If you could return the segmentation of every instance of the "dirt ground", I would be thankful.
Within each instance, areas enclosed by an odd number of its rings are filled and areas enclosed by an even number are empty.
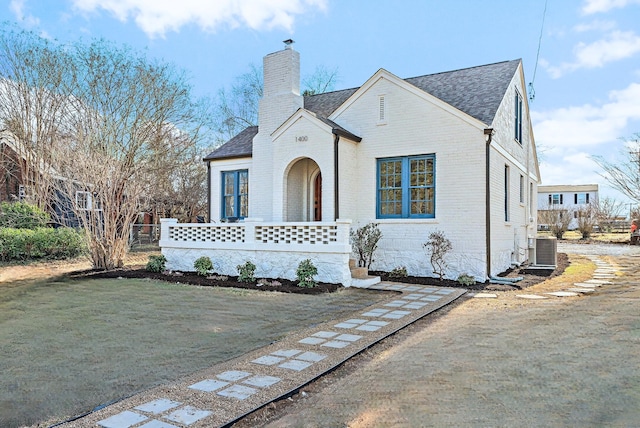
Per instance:
[[[497,299],[465,298],[410,326],[366,352],[352,359],[339,369],[309,385],[290,399],[274,403],[235,426],[300,427],[447,427],[451,426],[534,427],[638,427],[640,419],[640,371],[638,363],[640,352],[640,275],[638,254],[609,256],[605,247],[601,258],[619,267],[621,272],[612,285],[601,288],[591,295],[533,301],[517,298],[518,291],[500,292]],[[595,267],[586,257],[571,256],[572,265],[564,275],[528,288],[525,293],[541,293],[558,290],[590,277]]]

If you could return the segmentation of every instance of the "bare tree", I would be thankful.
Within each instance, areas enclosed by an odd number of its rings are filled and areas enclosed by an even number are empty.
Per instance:
[[[614,198],[607,197],[599,199],[598,204],[594,207],[597,226],[602,231],[611,231],[615,224],[616,219],[621,213],[624,206],[621,202],[617,201]]]
[[[603,176],[612,186],[628,197],[640,203],[640,133],[636,133],[632,138],[623,140],[625,144],[625,148],[619,161],[610,161],[606,160],[601,156],[594,156],[593,159],[605,172]]]
[[[13,142],[3,161],[12,165],[3,171],[11,171],[12,177],[7,179],[20,181],[24,187],[28,200],[42,209],[50,209],[51,177],[54,173],[51,157],[54,149],[54,144],[67,105],[65,98],[57,89],[64,85],[69,76],[64,71],[68,58],[67,53],[45,39],[41,38],[30,32],[21,31],[9,26],[4,26],[0,31],[0,131],[4,130]]]
[[[598,209],[592,204],[590,203],[586,205],[576,209],[574,213],[577,220],[578,230],[581,234],[583,239],[588,239],[594,231],[597,221],[596,213]]]
[[[229,89],[222,88],[218,92],[217,103],[215,111],[215,130],[217,134],[218,143],[224,142],[231,138],[247,127],[257,125],[258,119],[258,107],[259,101],[263,94],[263,73],[262,68],[250,63],[249,71],[235,78],[233,83]]]
[[[333,90],[338,79],[338,68],[331,70],[322,65],[318,65],[313,74],[303,79],[303,84],[304,88],[302,95],[307,96],[324,93]]]
[[[217,144],[223,143],[228,140],[249,126],[254,126],[258,124],[258,104],[263,95],[263,68],[250,63],[248,72],[236,77],[230,88],[223,88],[218,91],[215,113],[215,130],[217,134]],[[323,66],[318,66],[312,74],[303,79],[303,88],[302,95],[307,96],[321,93],[333,90],[338,78],[338,68],[330,70]]]
[[[562,239],[564,234],[568,229],[573,217],[573,210],[565,207],[561,208],[554,205],[549,205],[544,209],[538,211],[538,223],[541,225],[546,225],[554,236],[559,239]]]

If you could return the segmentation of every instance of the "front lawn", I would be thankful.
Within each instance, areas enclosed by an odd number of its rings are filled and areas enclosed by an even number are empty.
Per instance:
[[[50,424],[91,410],[97,406],[173,380],[278,340],[289,332],[342,316],[374,303],[383,297],[373,293],[356,289],[343,289],[337,292],[313,296],[173,284],[150,280],[116,279],[90,279],[86,280],[31,282],[0,285],[0,426],[7,428],[46,422]]]

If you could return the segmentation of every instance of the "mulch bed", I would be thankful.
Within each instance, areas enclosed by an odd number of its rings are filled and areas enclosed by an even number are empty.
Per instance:
[[[446,279],[440,280],[437,278],[408,276],[399,278],[397,277],[390,277],[388,272],[383,272],[379,271],[371,272],[372,275],[380,276],[383,281],[390,281],[422,285],[426,285],[455,288],[462,288],[477,291],[507,291],[515,289],[522,289],[541,282],[553,277],[561,274],[569,264],[568,257],[565,253],[558,253],[557,258],[557,266],[554,270],[550,269],[532,269],[525,267],[511,269],[497,276],[511,278],[522,277],[523,279],[511,285],[495,284],[491,284],[489,281],[482,283],[477,282],[471,285],[462,285],[456,281]]]
[[[299,287],[295,281],[284,279],[277,279],[277,285],[259,285],[255,283],[240,282],[237,277],[229,276],[226,280],[212,279],[198,275],[194,272],[179,272],[155,273],[147,271],[144,267],[136,266],[136,267],[116,269],[111,271],[93,270],[78,271],[70,274],[70,278],[80,278],[84,279],[93,278],[126,278],[151,279],[183,284],[203,286],[229,287],[233,288],[313,295],[335,292],[344,286],[338,284],[320,283],[315,287],[311,288]],[[488,282],[464,286],[453,280],[424,277],[407,276],[402,278],[390,277],[388,272],[372,271],[371,275],[379,276],[384,281],[390,281],[414,284],[467,289],[477,291],[487,290],[496,291],[505,291],[525,288],[561,274],[569,264],[567,254],[558,253],[558,265],[555,270],[535,270],[524,267],[511,270],[499,275],[505,277],[522,277],[523,279],[512,285],[492,284]],[[271,284],[274,280],[268,280]]]
[[[95,270],[78,271],[70,274],[70,278],[80,278],[84,279],[93,278],[108,278],[115,279],[119,278],[150,279],[165,281],[175,283],[185,284],[209,287],[224,287],[257,290],[262,291],[275,291],[285,293],[289,293],[315,295],[334,292],[343,287],[341,284],[318,283],[316,287],[310,288],[299,287],[295,281],[284,279],[277,279],[278,285],[264,285],[260,286],[256,283],[239,282],[237,277],[229,276],[226,280],[216,279],[209,279],[194,272],[182,272],[160,273],[149,272],[144,267],[134,267],[132,268],[123,268],[109,271]],[[268,282],[272,283],[275,280],[269,279]]]

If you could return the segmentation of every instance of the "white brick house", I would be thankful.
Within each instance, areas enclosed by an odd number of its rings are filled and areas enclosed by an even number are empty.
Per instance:
[[[264,96],[260,103],[258,127],[250,127],[204,158],[209,166],[209,214],[211,222],[234,216],[242,220],[234,225],[286,225],[292,222],[301,226],[341,221],[352,229],[374,221],[383,233],[372,269],[388,271],[404,265],[410,275],[434,276],[423,246],[432,231],[441,230],[454,246],[448,257],[447,278],[455,279],[464,272],[482,281],[528,259],[527,239],[536,233],[537,188],[540,178],[521,61],[515,60],[406,79],[402,79],[381,68],[360,87],[304,97],[300,95],[299,54],[288,45],[285,49],[264,57]],[[344,271],[347,260],[342,255],[325,269]],[[271,269],[276,262],[263,262],[263,274],[292,275]],[[172,264],[178,266],[174,249],[163,249]],[[250,250],[264,259],[264,253],[253,246]],[[349,285],[348,275],[341,275],[338,281]],[[199,253],[216,245],[201,244]],[[268,242],[252,237],[246,242]]]

